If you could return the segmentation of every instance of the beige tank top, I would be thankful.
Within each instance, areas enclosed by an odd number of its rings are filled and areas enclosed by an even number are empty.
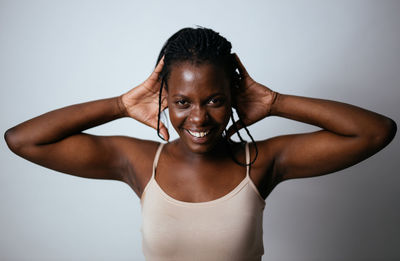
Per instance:
[[[195,260],[214,261],[260,261],[264,251],[262,226],[265,203],[249,175],[249,166],[246,170],[246,177],[229,193],[215,200],[204,202],[187,202],[174,199],[162,190],[155,179],[155,175],[158,159],[164,144],[160,144],[154,159],[152,176],[145,188],[141,198],[142,216],[142,245],[143,253],[147,261],[161,260],[188,261]],[[246,163],[250,161],[248,144],[246,144]]]

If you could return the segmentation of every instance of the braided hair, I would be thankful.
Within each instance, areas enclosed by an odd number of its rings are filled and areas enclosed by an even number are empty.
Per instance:
[[[157,60],[156,66],[164,55],[164,65],[159,75],[161,81],[161,85],[159,93],[159,105],[157,129],[157,135],[164,140],[164,138],[159,134],[162,94],[163,86],[168,90],[168,81],[173,65],[182,62],[189,62],[196,65],[204,63],[208,63],[221,66],[231,81],[231,88],[237,88],[240,80],[240,77],[237,71],[237,63],[235,58],[231,51],[232,46],[230,42],[218,33],[210,29],[202,27],[192,28],[187,27],[180,30],[174,34],[166,41],[161,50]],[[255,142],[248,129],[238,117],[247,134],[255,145],[256,152],[255,157],[248,165],[253,164],[258,156],[258,150]],[[242,144],[245,143],[239,132],[232,112],[231,119],[237,134]],[[228,151],[230,152],[233,159],[236,163],[243,166],[247,166],[247,164],[241,163],[234,156],[229,146]],[[233,141],[227,136],[225,131],[224,137],[227,141],[228,147]]]

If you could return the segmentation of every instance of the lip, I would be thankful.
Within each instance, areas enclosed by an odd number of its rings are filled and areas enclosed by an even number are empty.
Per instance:
[[[206,143],[210,140],[211,140],[213,132],[214,131],[213,128],[203,129],[188,128],[184,128],[184,132],[193,143],[201,144]],[[209,132],[208,134],[202,137],[197,137],[192,135],[189,131],[194,132]]]

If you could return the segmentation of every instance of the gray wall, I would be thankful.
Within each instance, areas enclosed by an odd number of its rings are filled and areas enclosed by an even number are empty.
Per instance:
[[[182,27],[200,25],[212,28],[228,38],[250,73],[255,79],[279,92],[337,100],[354,104],[391,117],[399,124],[400,74],[400,1],[347,1],[209,1],[21,1],[1,0],[0,5],[0,96],[1,132],[27,119],[56,108],[80,102],[119,95],[142,82],[152,70],[161,46],[170,35]],[[139,200],[126,184],[114,181],[84,179],[58,173],[33,164],[11,153],[1,139],[0,190],[1,205],[0,226],[0,260],[142,260],[140,227],[141,217]],[[265,261],[345,260],[400,260],[399,158],[399,141],[398,136],[389,146],[366,161],[348,169],[327,176],[284,182],[276,188],[267,200],[264,222]],[[281,134],[315,130],[311,126],[284,119],[274,117],[252,126],[250,130],[258,140]],[[92,129],[90,133],[128,135],[157,140],[156,132],[132,120],[123,119]]]

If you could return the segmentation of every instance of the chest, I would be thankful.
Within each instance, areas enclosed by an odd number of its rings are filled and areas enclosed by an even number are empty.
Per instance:
[[[249,187],[244,186],[242,190],[231,197],[209,202],[200,203],[178,202],[160,193],[157,186],[153,182],[146,192],[142,202],[143,221],[142,225],[143,247],[144,253],[147,258],[161,259],[166,256],[173,257],[177,260],[191,260],[196,257],[200,260],[254,260],[248,257],[259,257],[263,254],[262,233],[262,225],[263,205]]]
[[[227,162],[222,161],[217,164],[203,164],[199,165],[180,162],[169,162],[169,164],[165,164],[161,160],[155,172],[155,180],[162,190],[170,196],[180,201],[191,202],[202,202],[211,201],[224,196],[236,188],[246,177],[246,167],[241,166]]]

